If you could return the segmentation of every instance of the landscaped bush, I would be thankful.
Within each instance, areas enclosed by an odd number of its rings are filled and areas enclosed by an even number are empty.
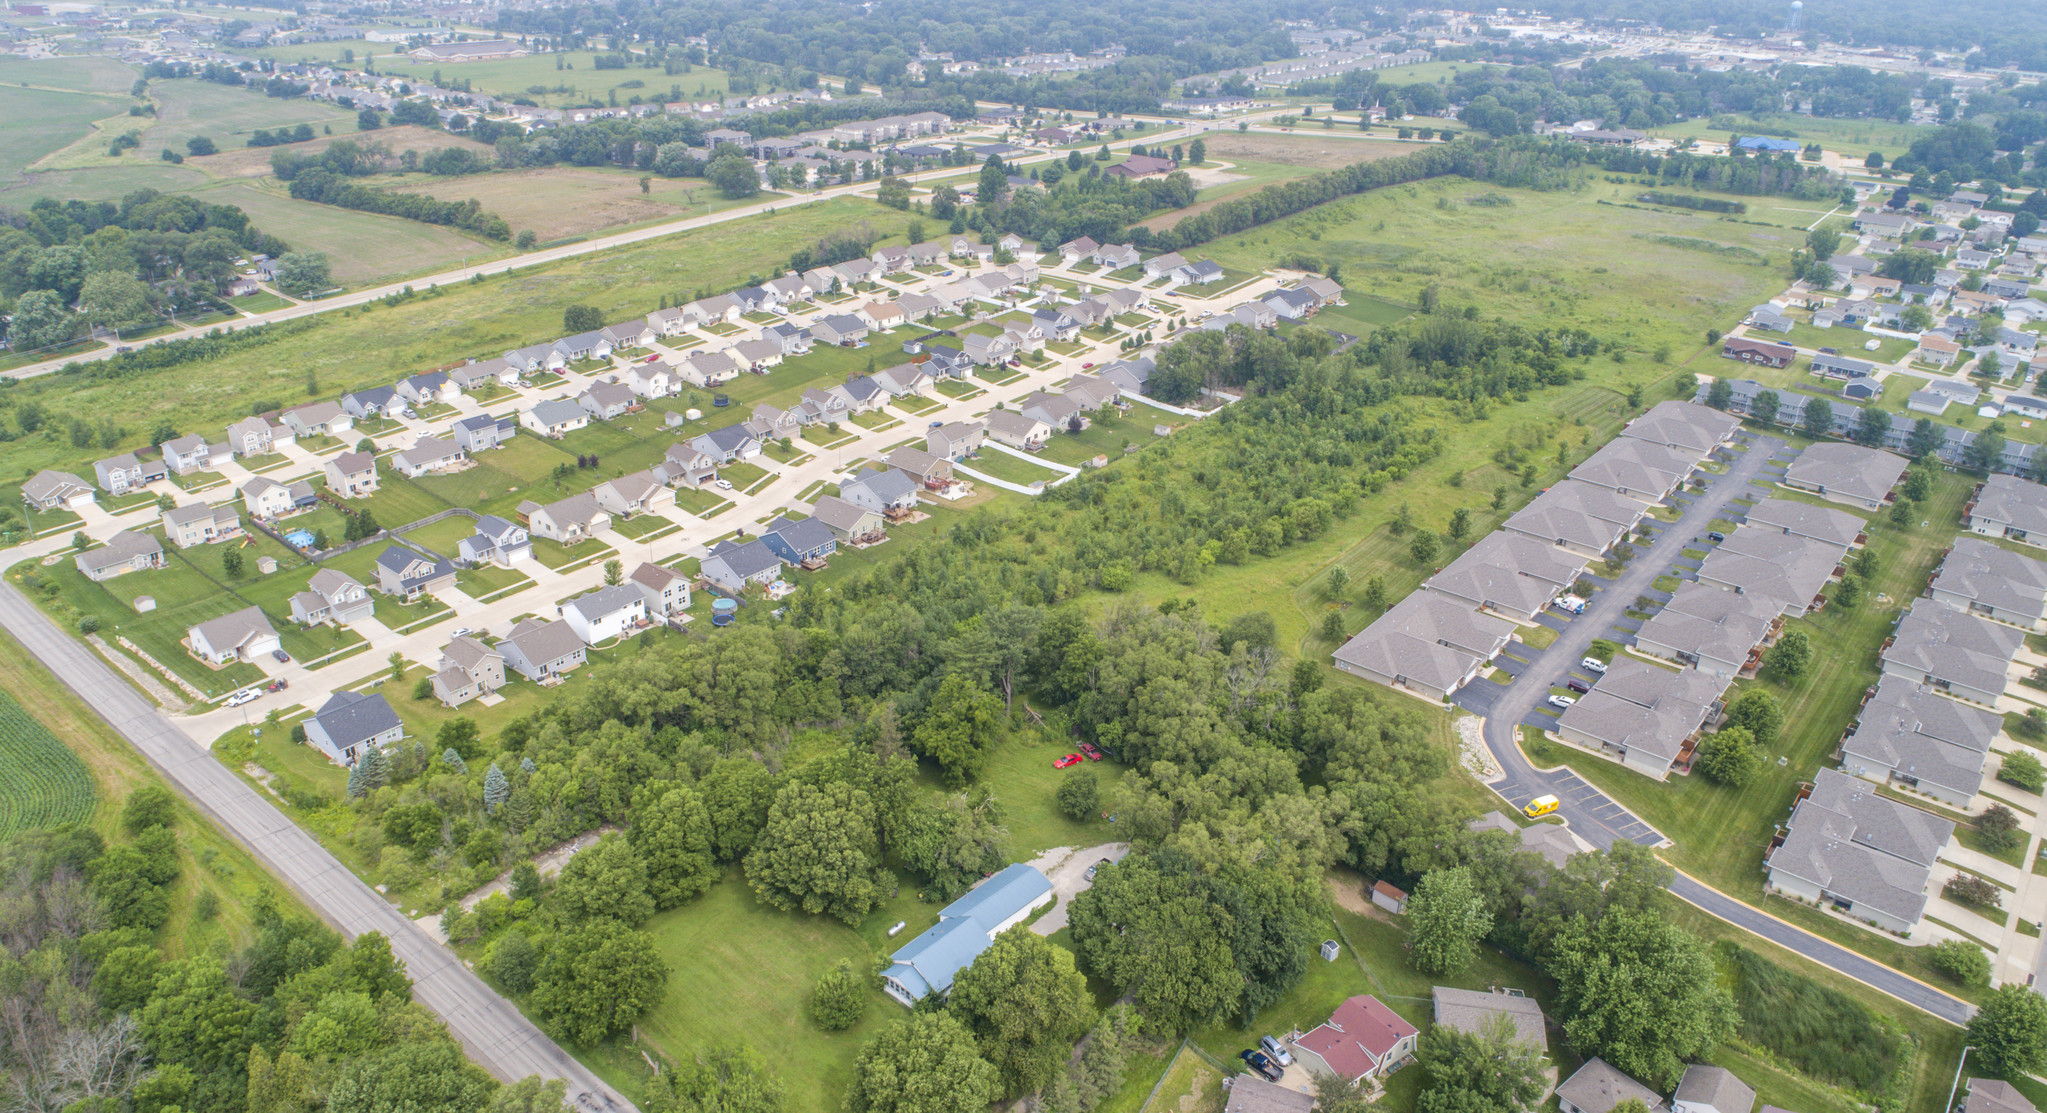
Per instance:
[[[1980,946],[1963,940],[1950,939],[1941,941],[1929,949],[1929,963],[1937,970],[1965,986],[1980,986],[1988,984],[1991,968],[1989,957]]]
[[[2001,903],[2001,892],[1995,884],[1983,878],[1964,873],[1959,873],[1943,885],[1942,896],[1956,902],[1987,908],[1998,908]]]
[[[2008,808],[2000,804],[1993,805],[1977,818],[1974,825],[1978,841],[1985,850],[1993,854],[2007,851],[2021,844],[2024,840],[2018,817]]]
[[[2004,757],[1997,779],[2034,793],[2040,793],[2047,784],[2047,770],[2036,756],[2026,751],[2016,751]],[[2022,721],[2029,724],[2036,723],[2030,715]]]

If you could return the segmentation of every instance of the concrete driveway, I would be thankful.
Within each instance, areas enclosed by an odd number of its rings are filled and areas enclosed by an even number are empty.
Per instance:
[[[1104,858],[1114,861],[1121,861],[1131,851],[1128,843],[1115,842],[1078,849],[1067,847],[1052,848],[1029,863],[1044,873],[1053,884],[1055,904],[1048,912],[1032,924],[1031,931],[1042,936],[1050,936],[1068,924],[1068,904],[1074,896],[1090,887],[1087,870]]]

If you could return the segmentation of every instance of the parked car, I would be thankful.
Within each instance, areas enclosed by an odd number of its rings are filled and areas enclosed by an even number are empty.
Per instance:
[[[1062,769],[1081,764],[1084,760],[1079,753],[1070,753],[1054,760],[1054,769]]]
[[[1575,678],[1571,678],[1566,681],[1566,686],[1570,691],[1581,694],[1589,692],[1589,685],[1584,681]]]
[[[1248,1049],[1240,1053],[1240,1057],[1248,1067],[1270,1081],[1277,1082],[1283,1077],[1283,1071],[1264,1052]]]
[[[1102,761],[1106,755],[1096,746],[1088,742],[1081,742],[1079,746],[1080,752],[1090,761]]]
[[[280,663],[289,663],[291,659],[290,655],[284,650],[280,648],[272,651],[272,655],[275,660]]]
[[[259,693],[253,689],[242,689],[229,696],[225,702],[227,707],[237,707],[254,701],[259,698]]]
[[[1104,858],[1089,866],[1084,875],[1084,879],[1091,882],[1096,876],[1098,872],[1101,868],[1112,864],[1112,859]]]
[[[734,489],[732,483],[728,480],[721,478],[714,481],[714,486],[720,489],[726,490],[730,490]]]
[[[1259,1044],[1263,1050],[1282,1067],[1291,1065],[1293,1061],[1292,1057],[1279,1040],[1270,1035],[1262,1036]]]
[[[1608,669],[1608,665],[1595,657],[1587,656],[1580,663],[1582,668],[1597,675],[1603,675]]]
[[[1573,697],[1557,694],[1553,694],[1548,697],[1547,702],[1558,709],[1567,709],[1574,705],[1576,701]]]
[[[1555,608],[1575,615],[1583,613],[1586,605],[1585,600],[1573,595],[1562,595],[1553,600],[1551,606]]]
[[[451,637],[460,637],[467,636],[473,633],[472,628],[466,627],[457,627],[451,634]]]
[[[943,427],[945,423],[942,421],[933,421],[928,424],[928,428],[934,429]]]
[[[1083,364],[1083,370],[1087,370],[1092,369],[1096,366],[1095,363],[1089,362]]]
[[[1716,543],[1721,543],[1725,541],[1726,537],[1724,533],[1717,531],[1710,531],[1705,535],[1709,541]]]
[[[1558,797],[1554,795],[1544,795],[1536,798],[1523,808],[1524,814],[1530,818],[1537,818],[1555,812],[1561,804]]]

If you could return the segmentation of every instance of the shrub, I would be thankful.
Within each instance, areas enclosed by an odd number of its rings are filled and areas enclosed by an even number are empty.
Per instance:
[[[1985,879],[1968,873],[1958,873],[1943,885],[1942,894],[1945,898],[1961,903],[1996,909],[2001,905],[2001,894],[1996,885]]]
[[[1084,821],[1093,817],[1098,807],[1098,788],[1094,770],[1088,769],[1076,771],[1063,780],[1056,794],[1057,803],[1062,813],[1075,820]]]
[[[844,1030],[858,1021],[867,1007],[868,995],[850,960],[842,960],[821,978],[814,990],[811,1002],[812,1018],[819,1027],[828,1031]]]
[[[1974,824],[1978,840],[1984,848],[1992,853],[2001,853],[2021,844],[2024,838],[2020,830],[2020,822],[2016,814],[2002,804],[1993,805],[1977,818]]]
[[[2047,785],[2047,770],[2036,756],[2027,751],[2017,751],[2005,756],[2001,767],[1997,775],[1997,779],[2034,793],[2040,793]],[[2039,721],[2030,713],[2020,721],[2035,730],[2039,729]]]
[[[1964,986],[1982,986],[1988,984],[1991,968],[1989,957],[1979,946],[1963,940],[1949,939],[1935,944],[1929,951],[1929,961],[1933,968]]]

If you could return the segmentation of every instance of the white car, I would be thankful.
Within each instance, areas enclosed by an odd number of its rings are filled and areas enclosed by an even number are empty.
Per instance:
[[[451,632],[451,637],[462,637],[467,636],[473,633],[472,629],[467,627],[460,627]]]
[[[1602,675],[1607,671],[1609,666],[1596,658],[1588,656],[1581,661],[1581,667],[1587,671],[1595,674]]]
[[[727,490],[734,490],[732,482],[722,478],[718,478],[713,485],[720,489]]]
[[[227,707],[236,707],[253,702],[259,698],[260,693],[253,689],[243,689],[234,693],[224,702]]]
[[[1548,697],[1547,702],[1554,707],[1561,709],[1567,709],[1575,704],[1575,698],[1559,694],[1553,694]]]

